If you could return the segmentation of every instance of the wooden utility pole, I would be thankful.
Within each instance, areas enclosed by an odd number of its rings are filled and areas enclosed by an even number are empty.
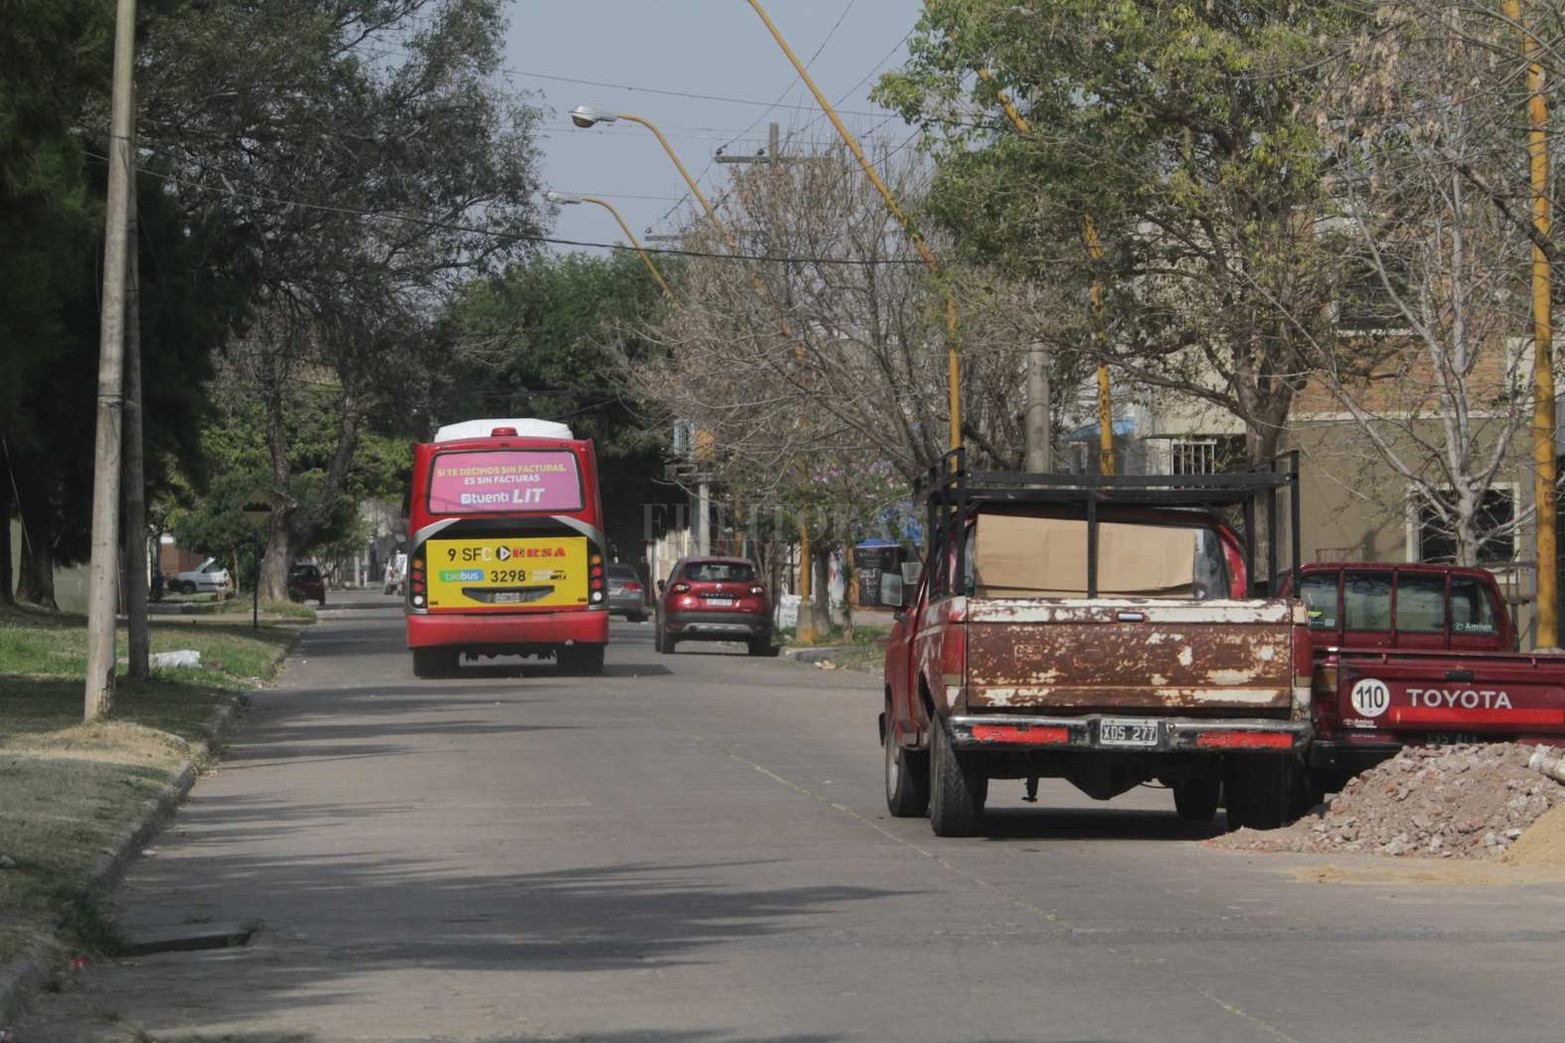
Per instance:
[[[112,702],[115,674],[116,591],[120,485],[127,228],[132,112],[131,100],[136,0],[117,0],[109,151],[96,427],[95,463],[84,715],[89,722],[107,712]]]
[[[130,172],[127,194],[127,233],[128,271],[125,311],[125,346],[124,473],[126,589],[125,598],[128,627],[128,675],[141,680],[150,677],[150,637],[148,613],[145,470],[143,444],[143,389],[140,328],[139,219],[135,173],[134,134],[132,130]]]

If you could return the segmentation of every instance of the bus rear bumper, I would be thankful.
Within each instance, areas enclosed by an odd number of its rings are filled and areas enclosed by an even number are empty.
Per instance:
[[[455,613],[407,615],[407,644],[409,648],[453,648],[506,655],[508,649],[520,654],[546,647],[555,647],[573,644],[606,644],[609,636],[609,612],[598,609],[590,610],[527,614]]]

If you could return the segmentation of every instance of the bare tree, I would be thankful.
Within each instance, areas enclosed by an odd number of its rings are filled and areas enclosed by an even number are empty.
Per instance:
[[[1527,212],[1526,144],[1519,36],[1491,9],[1415,0],[1380,6],[1374,23],[1355,39],[1345,66],[1350,72],[1324,100],[1319,122],[1336,160],[1331,187],[1336,212],[1321,222],[1322,239],[1338,243],[1346,260],[1338,290],[1337,336],[1311,331],[1320,388],[1354,421],[1362,438],[1341,443],[1342,451],[1401,481],[1353,481],[1353,494],[1400,518],[1412,505],[1426,527],[1451,542],[1457,563],[1475,564],[1489,543],[1510,538],[1530,514],[1521,510],[1492,514],[1489,495],[1502,478],[1527,465],[1520,439],[1531,420],[1529,319],[1526,286],[1529,232],[1513,215]],[[1348,466],[1349,476],[1367,468]]]
[[[806,505],[821,515],[821,528],[841,540],[874,523],[887,509],[906,500],[910,485],[944,453],[947,425],[947,345],[942,306],[947,287],[959,297],[962,323],[961,374],[967,440],[976,452],[1006,466],[1020,465],[1027,346],[1038,340],[1068,345],[1080,334],[1060,318],[1082,314],[1046,291],[1029,295],[991,275],[952,266],[933,279],[876,192],[843,152],[835,150],[806,160],[758,166],[736,177],[722,208],[722,221],[736,233],[748,260],[733,260],[704,223],[691,226],[685,244],[710,256],[690,260],[678,286],[680,303],[660,329],[667,357],[634,370],[638,395],[706,431],[721,479],[749,502]],[[927,189],[928,169],[915,154],[880,154],[876,163],[899,200],[915,208]]]

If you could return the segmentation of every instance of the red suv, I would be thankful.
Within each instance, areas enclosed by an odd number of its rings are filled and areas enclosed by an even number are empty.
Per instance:
[[[680,640],[745,641],[751,656],[772,656],[778,653],[772,642],[772,607],[766,587],[760,582],[755,564],[747,559],[726,557],[689,557],[677,561],[668,580],[659,582],[655,644],[658,652],[673,653]]]

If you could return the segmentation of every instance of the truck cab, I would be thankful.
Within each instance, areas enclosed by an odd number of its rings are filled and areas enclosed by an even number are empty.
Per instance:
[[[1312,722],[1316,734],[1308,758],[1312,785],[1320,792],[1338,791],[1352,776],[1396,754],[1404,745],[1432,745],[1474,742],[1565,742],[1565,655],[1519,651],[1518,631],[1498,583],[1487,569],[1427,564],[1337,562],[1305,565],[1287,583],[1307,604],[1312,651]]]

